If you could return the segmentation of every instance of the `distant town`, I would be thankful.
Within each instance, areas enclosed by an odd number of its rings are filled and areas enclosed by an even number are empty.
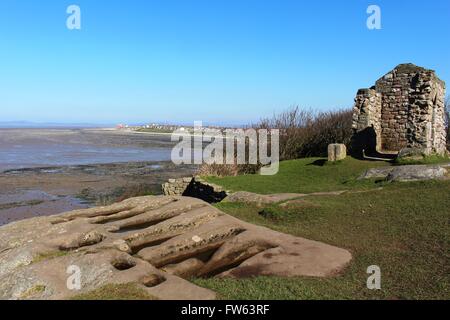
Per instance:
[[[139,126],[123,124],[119,124],[115,127],[119,130],[132,131],[138,132],[161,133],[171,133],[175,131],[191,133],[194,133],[194,126],[179,125],[171,124],[164,124],[153,123],[149,124]],[[222,133],[227,129],[234,128],[238,128],[236,127],[212,126],[207,126],[203,125],[201,128],[203,134],[206,130],[218,130]],[[199,130],[199,128],[196,129]]]

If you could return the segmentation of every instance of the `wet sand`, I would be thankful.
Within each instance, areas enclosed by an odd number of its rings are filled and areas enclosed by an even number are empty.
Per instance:
[[[169,179],[192,175],[197,170],[195,166],[187,165],[177,166],[166,160],[174,144],[167,135],[155,137],[111,130],[86,129],[82,130],[14,129],[5,130],[0,128],[0,225],[31,217],[55,214],[80,208],[110,203],[121,197],[141,192],[156,194],[161,193],[161,184]],[[150,159],[142,162],[141,159]]]
[[[170,136],[158,135],[143,135],[132,132],[112,129],[0,129],[0,172],[7,169],[52,166],[75,165],[143,161],[169,161],[171,150],[175,143],[170,141]]]
[[[17,169],[6,171],[0,174],[0,225],[26,218],[45,215],[50,215],[80,208],[86,208],[90,206],[107,204],[119,197],[121,192],[126,193],[128,189],[134,192],[141,190],[155,194],[161,194],[161,184],[169,179],[192,175],[197,168],[189,165],[176,166],[170,162],[134,162],[132,163],[102,164],[90,165],[52,167]]]

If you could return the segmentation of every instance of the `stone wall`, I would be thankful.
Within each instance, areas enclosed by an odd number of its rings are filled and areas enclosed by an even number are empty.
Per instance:
[[[435,153],[444,154],[446,150],[445,113],[444,101],[445,93],[445,83],[438,78],[433,70],[426,69],[410,64],[402,64],[378,80],[373,88],[359,90],[355,99],[353,119],[353,127],[355,134],[354,140],[356,148],[379,152],[398,151],[404,148],[415,148],[423,150],[427,154]]]
[[[198,177],[188,177],[176,179],[170,179],[162,185],[162,190],[164,195],[188,196],[191,197],[198,198],[210,203],[214,203],[219,202],[231,193],[219,186],[208,182],[204,180],[197,176]]]
[[[191,182],[193,178],[191,177],[183,177],[185,178],[173,179],[169,179],[167,183],[162,184],[162,191],[164,195],[174,195],[179,196],[183,195],[183,194]]]
[[[360,136],[360,141],[363,142],[371,141],[367,146],[362,145],[361,148],[370,149],[370,145],[373,145],[373,150],[367,150],[369,151],[373,151],[381,149],[381,121],[382,95],[373,89],[360,89],[356,95],[353,113],[353,128]]]

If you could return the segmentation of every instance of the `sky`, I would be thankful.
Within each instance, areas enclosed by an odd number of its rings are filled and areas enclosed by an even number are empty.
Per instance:
[[[413,1],[409,0],[329,0],[161,0],[0,0],[0,121],[19,121],[104,124],[161,122],[191,124],[196,121],[212,124],[238,124],[253,123],[262,117],[267,117],[296,105],[302,108],[325,111],[351,107],[357,89],[371,86],[380,77],[399,64],[409,62],[435,70],[440,78],[450,84],[450,0]],[[81,30],[69,30],[66,25],[68,5],[77,4],[81,11]],[[381,30],[369,30],[366,25],[369,14],[365,11],[373,3],[381,8]]]

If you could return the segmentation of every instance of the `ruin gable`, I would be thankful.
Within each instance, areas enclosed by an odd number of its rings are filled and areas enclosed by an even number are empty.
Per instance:
[[[404,148],[420,149],[426,154],[444,154],[446,149],[445,110],[444,102],[445,92],[445,83],[437,77],[434,71],[410,64],[401,64],[378,80],[372,88],[359,90],[356,96],[353,112],[353,126],[354,134],[353,145],[356,152],[363,150],[367,153],[397,152]]]

